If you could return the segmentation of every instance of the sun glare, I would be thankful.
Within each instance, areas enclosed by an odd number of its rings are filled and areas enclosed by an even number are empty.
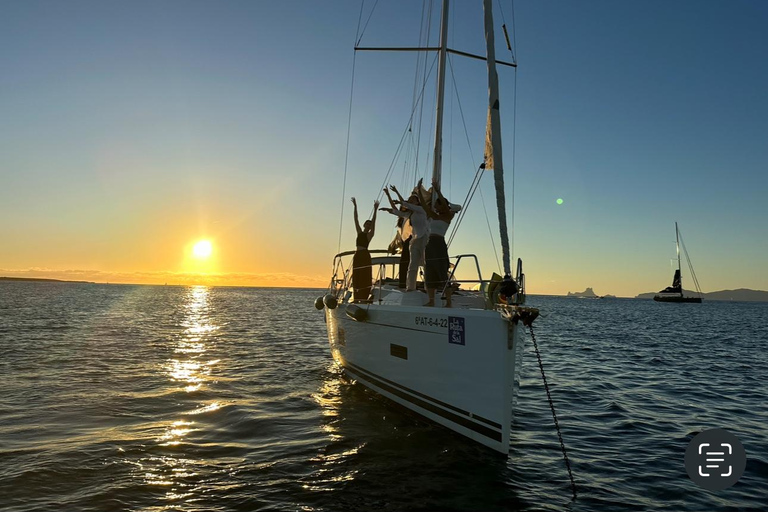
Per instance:
[[[210,241],[206,240],[201,240],[194,244],[192,252],[194,257],[198,259],[205,259],[209,258],[212,252],[212,245]]]

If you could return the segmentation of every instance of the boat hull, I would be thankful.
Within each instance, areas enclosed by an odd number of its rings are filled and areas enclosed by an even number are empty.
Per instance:
[[[512,322],[499,311],[415,307],[372,304],[365,306],[341,304],[336,309],[325,309],[330,349],[335,360],[353,380],[430,420],[504,454],[509,452],[509,433],[519,380],[523,340],[522,326]]]
[[[702,303],[702,299],[699,297],[692,297],[670,296],[664,296],[656,295],[653,300],[659,302],[687,303]]]

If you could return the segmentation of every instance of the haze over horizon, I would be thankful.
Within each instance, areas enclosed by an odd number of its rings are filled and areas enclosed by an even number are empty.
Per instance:
[[[119,283],[326,287],[338,245],[354,42],[361,2],[138,1],[129,3],[29,0],[1,3],[0,32],[0,276],[37,277]],[[512,131],[515,127],[514,206],[507,217],[514,225],[513,256],[523,258],[529,293],[561,295],[591,287],[596,293],[630,297],[670,285],[675,254],[674,222],[678,222],[703,292],[743,288],[767,291],[768,217],[768,65],[768,3],[743,0],[624,3],[517,0],[514,5],[517,72],[500,68],[506,170],[512,169]],[[355,246],[349,197],[356,196],[366,216],[391,163],[410,112],[414,91],[414,55],[359,52],[357,56],[341,250]],[[446,99],[446,154],[459,155],[470,142],[473,158],[452,155],[444,160],[444,192],[460,203],[483,155],[485,64],[453,57],[450,101]],[[486,176],[450,252],[478,254],[486,276],[497,269],[493,180]],[[361,45],[414,46],[418,41],[422,4],[402,1],[377,5]],[[482,8],[468,2],[453,2],[450,47],[483,54]],[[503,21],[512,26],[512,2],[502,0],[496,13],[498,60],[510,60],[500,28]],[[385,247],[393,234],[394,218],[382,212],[372,246]],[[430,103],[426,101],[420,155],[428,155],[432,142]],[[210,253],[194,255],[195,244],[208,240]],[[429,180],[429,160],[421,159],[418,172]],[[694,287],[683,258],[683,287]],[[365,3],[364,21],[373,6]]]

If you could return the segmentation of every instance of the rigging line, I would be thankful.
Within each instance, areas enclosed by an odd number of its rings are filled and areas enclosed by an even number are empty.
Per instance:
[[[401,141],[396,151],[387,173],[381,187],[385,187],[394,169],[395,163],[401,151],[403,142],[409,133],[412,133],[411,128],[415,111],[419,104],[417,99],[417,104],[413,106],[406,128],[401,138]],[[419,100],[423,96],[426,86],[427,81],[425,76],[425,80],[420,93]],[[434,70],[434,65],[437,60],[437,56],[435,56],[433,63],[428,72],[430,75],[433,68]],[[382,197],[382,190],[379,190],[378,198]]]
[[[415,151],[415,156],[412,183],[416,183],[419,173],[420,142],[423,129],[424,106],[423,91],[425,90],[428,76],[426,72],[427,58],[424,54],[424,71],[422,87],[422,93],[419,99],[419,110]],[[426,21],[426,27],[422,26],[420,37],[420,43],[422,43],[421,37],[423,37],[423,45],[428,46],[429,40],[431,33],[433,10],[433,4],[430,0],[425,0],[425,4],[428,5]]]
[[[472,193],[472,191],[476,186],[481,176],[482,171],[482,167],[479,167],[475,174],[462,204],[462,209],[459,213],[458,217],[453,225],[451,233],[448,239],[447,246],[450,246],[459,226],[464,218],[468,203]]]
[[[430,134],[436,134],[437,130],[436,124],[437,122],[436,116],[430,116],[430,124],[428,132]],[[429,170],[431,167],[430,160],[433,155],[433,151],[428,151],[426,161],[424,168]],[[437,93],[434,98],[434,102],[432,106],[432,110],[435,111],[437,110]],[[422,99],[422,106],[424,102]]]
[[[415,183],[415,179],[418,153],[417,145],[414,139],[413,126],[412,118],[409,127],[409,135],[408,147],[406,151],[406,158],[404,162],[402,180],[399,186],[404,190],[408,187],[410,183]],[[412,97],[412,109],[415,110],[417,105],[420,80],[420,74],[421,60],[423,57],[426,67],[426,56],[421,52],[416,52],[414,79]],[[422,5],[420,24],[420,30],[418,40],[418,46],[422,46],[422,43],[425,38],[424,34],[425,24],[425,16],[427,1],[425,0]],[[409,179],[409,168],[411,163],[414,163],[413,179]]]
[[[511,236],[509,236],[510,248],[510,254],[514,259],[515,215],[515,175],[516,153],[516,118],[517,78],[517,67],[514,68],[513,103],[512,136],[512,146],[511,191],[512,193],[510,210],[511,224]]]
[[[425,38],[425,45],[428,45],[431,34],[432,20],[434,8],[433,10],[434,2],[429,2],[429,11],[427,31]],[[419,126],[419,134],[417,152],[420,151],[420,141],[423,130],[423,112],[425,105],[424,97],[422,95],[421,104]],[[436,120],[435,116],[428,116],[430,123],[430,127],[426,133],[430,134],[434,133],[432,129]],[[426,162],[423,169],[430,169],[430,158],[432,153],[428,147]],[[418,159],[414,171],[414,183],[421,174],[419,171]],[[437,94],[435,96],[435,103],[433,106],[432,110],[436,112]],[[425,88],[427,79],[425,75]],[[440,55],[438,51],[436,55]]]
[[[449,105],[450,109],[449,119],[448,146],[448,177],[448,197],[452,196],[452,179],[453,139],[453,117],[454,113],[453,102],[453,95],[451,95],[451,101]],[[446,188],[441,185],[441,189],[444,190]]]
[[[691,273],[692,278],[697,291],[701,295],[702,293],[697,278],[693,269],[692,263],[689,257],[682,235],[678,229],[678,233],[680,240],[680,244],[682,245],[683,249],[689,269]]]
[[[501,265],[495,243],[492,243],[492,246],[497,263],[497,267],[500,274],[502,273],[501,269]],[[485,214],[488,229],[491,240],[494,240],[494,235],[490,223],[489,218],[486,210],[486,216]],[[480,189],[480,194],[482,203],[485,209],[485,204],[482,189]]]
[[[516,38],[515,16],[514,1],[515,0],[511,0],[512,12],[512,27],[513,47],[515,51],[517,51]],[[513,52],[513,60],[516,64],[517,62]],[[502,16],[503,18],[503,13]]]
[[[502,5],[500,0],[497,0],[497,4],[499,8],[501,14],[502,20],[502,27],[507,45],[508,48],[512,56],[512,62],[516,64],[515,56],[516,46],[516,42],[514,42],[514,0],[511,1],[512,9],[512,15],[513,43],[510,48],[510,44],[508,34],[506,27],[506,22]]]
[[[514,86],[512,93],[512,197],[510,209],[510,215],[512,223],[512,234],[509,238],[509,253],[514,260],[515,252],[515,164],[517,153],[515,150],[517,149],[517,67],[515,67]]]
[[[468,205],[472,200],[476,191],[478,190],[482,177],[484,173],[482,167],[479,167],[477,176],[479,176],[476,182],[473,182],[474,187],[471,188],[469,196],[466,203]],[[453,239],[465,217],[466,216],[461,216],[458,220],[457,224],[454,229],[450,241]],[[467,209],[463,208],[463,212]]]
[[[381,186],[380,186],[377,198],[382,198],[383,187],[385,187],[394,168],[396,161],[406,137],[409,129],[409,127],[415,113],[415,107],[411,112],[409,120],[404,131],[397,149]],[[429,70],[430,75],[437,61],[437,55],[436,55]],[[426,79],[421,91],[420,96],[423,96],[426,85]]]
[[[480,167],[476,176],[477,182],[473,181],[472,185],[470,186],[471,194],[468,194],[468,199],[466,204],[469,204],[474,196],[474,193],[479,190],[485,214],[486,222],[488,227],[489,235],[499,271],[501,274],[501,266],[496,246],[494,242],[494,236],[485,205],[483,193],[480,187],[480,181],[485,173],[483,168]],[[464,218],[463,214],[466,210],[466,208],[462,208],[462,212],[456,222],[447,243],[447,247],[449,248]]]
[[[355,46],[359,46],[365,31],[378,4],[378,0],[376,0],[376,2],[373,7],[368,17],[362,30],[362,32],[359,32],[359,39],[357,39],[357,42]],[[362,15],[362,5],[361,7],[361,17]],[[358,24],[358,32],[359,30],[359,22]]]
[[[345,159],[343,177],[340,219],[337,253],[341,252],[340,251],[343,229],[344,207],[345,203],[346,185],[348,167],[349,151],[349,147],[351,128],[351,122],[355,74],[356,56],[357,52],[353,51],[352,75],[350,89],[350,94],[348,112],[348,125],[346,139]],[[360,25],[362,17],[364,1],[361,4],[361,8],[359,16],[356,36],[356,40],[360,32]]]
[[[478,180],[481,172],[481,168],[478,168],[471,184],[467,191],[465,198],[462,204],[462,210],[460,211],[455,223],[452,224],[452,230],[447,242],[447,245],[449,248],[453,240],[457,231],[458,227],[461,223],[465,215],[467,202],[471,194],[472,189],[475,187]]]
[[[459,94],[452,61],[452,57],[449,56],[448,61],[455,95],[463,125],[466,140],[471,159],[474,163],[474,158],[471,143],[468,135],[468,131]],[[473,180],[464,203],[457,222],[453,227],[449,240],[447,244],[449,246],[455,236],[462,221],[468,209],[469,203],[471,200],[470,192],[475,185]],[[498,255],[496,247],[496,241],[492,231],[493,230],[489,230],[490,240],[498,263]],[[486,221],[490,225],[486,204],[481,189],[481,201]],[[476,174],[475,179],[478,179],[478,187],[479,185],[478,173]],[[479,177],[482,178],[482,173]]]
[[[689,270],[691,270],[691,275],[694,282],[695,287],[696,285],[695,278],[694,278],[692,270],[692,265],[691,265],[683,239],[682,235],[680,234],[678,229],[678,237],[680,246],[682,246],[684,255],[685,255],[687,263],[689,267]]]
[[[475,193],[478,188],[483,175],[483,167],[479,166],[475,176],[465,199],[465,202],[461,212],[453,229],[447,245],[449,246],[456,234],[465,217],[465,213],[467,209],[466,206],[470,204]]]
[[[500,0],[497,0],[497,4],[499,8],[501,15],[503,24],[506,24],[506,22],[502,6]]]

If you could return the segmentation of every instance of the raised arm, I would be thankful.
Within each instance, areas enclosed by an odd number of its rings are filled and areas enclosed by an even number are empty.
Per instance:
[[[389,213],[402,218],[409,218],[411,214],[409,213],[411,212],[404,212],[402,211],[398,208],[380,208],[380,210],[386,211]]]
[[[380,203],[377,199],[375,202],[374,200],[374,210],[373,215],[371,221],[371,228],[368,234],[369,243],[372,238],[373,238],[375,231],[375,229],[377,213]]]
[[[433,191],[436,197],[433,196],[433,200],[432,204],[434,205],[437,200],[441,200],[445,202],[450,212],[450,218],[452,218],[457,212],[461,210],[461,205],[457,205],[452,203],[445,198],[441,192],[438,184],[433,179],[432,185]]]
[[[414,204],[406,201],[404,201],[400,204],[407,209],[417,212],[426,213],[425,209],[419,205]]]
[[[353,196],[351,200],[354,206],[354,218],[356,229],[358,234],[362,232],[363,231],[359,223],[358,216],[358,210],[356,200]]]
[[[447,201],[443,195],[442,194],[440,190],[439,184],[434,180],[433,179],[432,184],[433,191],[437,194],[437,198],[446,200]]]
[[[405,201],[400,193],[394,185],[390,185],[390,189],[396,193],[400,202],[405,202]]]
[[[383,189],[389,201],[390,205],[392,209],[396,209],[396,206],[393,200],[392,199],[388,189],[386,188]]]

